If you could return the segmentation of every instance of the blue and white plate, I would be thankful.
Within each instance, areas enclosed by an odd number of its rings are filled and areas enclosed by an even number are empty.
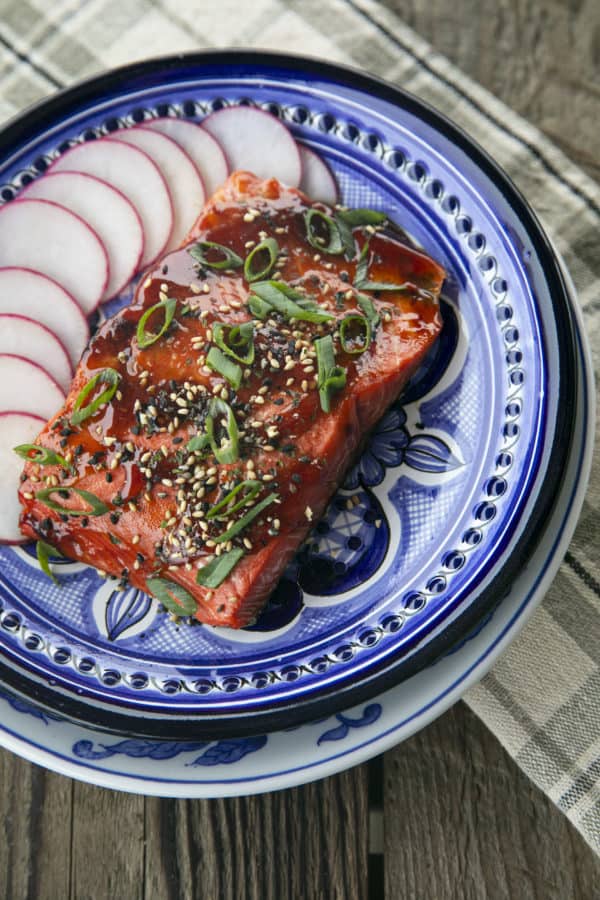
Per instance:
[[[104,733],[67,721],[9,695],[0,694],[0,745],[28,759],[61,773],[100,786],[157,796],[205,798],[244,795],[291,787],[344,770],[385,751],[430,722],[456,701],[469,686],[477,682],[525,624],[551,583],[574,530],[585,494],[592,454],[595,409],[593,375],[582,330],[578,335],[579,370],[576,421],[572,451],[557,493],[557,501],[528,567],[515,579],[510,590],[491,615],[486,616],[469,636],[435,663],[395,687],[349,710],[341,711],[313,723],[273,733],[209,741],[161,741]]]
[[[399,402],[383,418],[370,437],[364,453],[290,567],[256,625],[243,631],[173,625],[150,598],[134,588],[120,593],[83,565],[58,559],[58,589],[40,571],[32,546],[0,550],[0,681],[10,690],[56,714],[121,735],[193,740],[232,739],[300,725],[360,703],[374,709],[373,698],[416,673],[464,639],[510,591],[525,566],[534,564],[557,498],[556,485],[568,467],[576,434],[578,362],[573,313],[558,260],[533,214],[499,168],[455,126],[411,96],[351,70],[283,56],[238,52],[194,55],[138,64],[96,78],[52,98],[10,124],[0,135],[0,194],[6,202],[70,145],[157,115],[178,115],[200,121],[211,109],[251,102],[280,116],[299,139],[325,157],[338,177],[344,204],[384,210],[448,270],[443,301],[444,330],[440,341]]]

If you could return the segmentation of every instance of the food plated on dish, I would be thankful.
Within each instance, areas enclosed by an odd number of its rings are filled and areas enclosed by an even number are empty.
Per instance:
[[[555,493],[548,488],[568,457],[573,389],[569,312],[551,254],[523,203],[491,163],[425,107],[333,66],[316,87],[309,63],[295,61],[293,77],[277,57],[236,59],[243,73],[218,54],[175,66],[183,82],[155,65],[143,70],[148,89],[103,77],[110,98],[100,110],[92,96],[76,94],[82,110],[69,119],[70,97],[47,109],[62,125],[50,135],[32,118],[5,138],[4,210],[34,205],[59,206],[74,158],[81,167],[78,186],[114,177],[113,192],[139,207],[136,221],[145,235],[141,201],[133,196],[134,165],[119,183],[105,159],[148,157],[149,138],[120,140],[145,129],[182,144],[200,130],[213,163],[258,170],[251,191],[266,182],[300,205],[292,255],[276,223],[242,222],[249,233],[238,244],[226,233],[224,208],[180,249],[170,250],[176,202],[153,197],[170,226],[152,235],[153,268],[145,268],[146,241],[132,240],[118,280],[137,267],[140,280],[106,300],[112,269],[109,248],[104,276],[99,255],[78,304],[76,278],[61,288],[52,255],[37,255],[37,276],[30,255],[1,271],[6,284],[27,283],[32,304],[51,331],[49,291],[56,311],[102,302],[88,317],[93,333],[67,401],[59,381],[51,410],[32,403],[51,391],[21,390],[21,412],[51,420],[61,408],[75,434],[55,434],[54,454],[75,453],[78,435],[98,441],[96,471],[63,456],[68,466],[42,466],[34,448],[15,458],[17,495],[19,466],[43,481],[24,482],[25,506],[35,531],[48,518],[67,534],[60,557],[49,539],[1,550],[0,668],[5,685],[73,718],[126,734],[240,735],[297,724],[373,696],[443,655],[494,608],[534,549]],[[399,372],[412,356],[395,359],[389,394],[381,390],[381,419],[363,420],[358,449],[334,444],[350,465],[328,485],[313,485],[318,499],[299,505],[307,482],[293,483],[300,456],[316,456],[311,426],[333,428],[339,411],[377,383],[377,371],[359,379],[369,358],[386,365],[385,341],[394,336],[395,310],[415,301],[419,365],[404,386]],[[228,599],[263,537],[277,547],[285,525],[283,507],[309,533],[260,611],[237,602],[216,613],[221,623],[187,628],[188,601],[224,591],[208,615]],[[133,396],[133,386],[157,391],[168,345],[179,363],[191,357],[206,404],[170,389],[158,404]],[[301,435],[309,451],[287,456],[279,392],[293,376],[299,397],[288,402],[315,414]],[[420,258],[435,276],[431,285],[379,271],[374,247],[389,241],[406,264]],[[157,492],[171,494],[150,540],[141,550],[145,530],[133,527],[137,511]],[[62,341],[73,369],[88,338],[82,312],[70,319]],[[108,420],[120,411],[118,394],[133,401],[121,409],[139,433],[109,434]],[[119,490],[134,457],[140,473],[137,498]],[[231,123],[243,119],[251,157],[244,166]],[[164,468],[182,444],[189,451],[178,473]],[[268,346],[286,329],[292,333],[280,359]],[[262,466],[268,456],[284,462],[286,481]],[[28,434],[10,445],[35,443],[41,422],[33,417]],[[55,348],[54,380],[66,379],[65,357]],[[101,511],[69,488],[72,484],[114,510]],[[297,308],[333,318],[318,322],[298,319]],[[189,421],[174,435],[173,404]],[[0,290],[5,315],[27,314],[10,302]],[[245,444],[248,421],[257,423],[252,453]],[[239,207],[251,221],[257,208],[248,196]],[[163,182],[169,184],[169,152],[162,147]],[[121,343],[106,338],[119,321],[124,323]],[[104,555],[91,565],[96,532]],[[312,267],[299,272],[290,264],[296,255]],[[215,588],[196,583],[202,570],[214,580]],[[312,204],[290,190],[290,181],[312,199]],[[216,191],[202,171],[206,198]],[[330,291],[308,284],[309,273]],[[95,259],[86,230],[87,260]],[[44,498],[56,507],[42,515]],[[221,301],[225,286],[234,304]],[[403,292],[380,288],[402,283]],[[240,189],[236,175],[227,190]]]

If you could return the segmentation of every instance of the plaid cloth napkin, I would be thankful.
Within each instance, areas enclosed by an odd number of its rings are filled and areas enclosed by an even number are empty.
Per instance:
[[[398,84],[439,108],[484,146],[521,187],[562,253],[576,285],[591,343],[600,349],[600,256],[597,237],[600,233],[600,189],[533,128],[458,71],[390,13],[371,0],[256,0],[252,2],[185,0],[56,0],[0,0],[0,119],[6,119],[47,94],[94,72],[140,58],[207,47],[250,46],[304,53],[357,66]],[[557,803],[596,850],[600,850],[600,587],[597,570],[597,542],[600,531],[600,467],[596,459],[581,522],[555,583],[530,623],[486,678],[467,694],[466,701],[496,735],[526,773]]]

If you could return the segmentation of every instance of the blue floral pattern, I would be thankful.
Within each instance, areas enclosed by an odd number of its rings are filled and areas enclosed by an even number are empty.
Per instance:
[[[317,741],[317,746],[328,741],[337,741],[346,738],[351,729],[359,728],[371,725],[378,720],[382,713],[383,708],[380,703],[372,703],[365,707],[362,714],[359,718],[354,718],[342,713],[338,713],[335,717],[339,723],[338,726],[324,732]]]

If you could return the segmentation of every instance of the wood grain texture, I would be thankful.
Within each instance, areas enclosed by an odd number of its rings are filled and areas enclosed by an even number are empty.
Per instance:
[[[384,827],[386,898],[455,900],[592,900],[600,882],[600,863],[568,821],[524,775],[494,737],[461,702],[431,726],[385,756]]]
[[[146,900],[196,900],[218,898],[225,900],[321,900],[367,900],[368,788],[368,766],[362,766],[328,779],[296,789],[253,797],[210,801],[146,799]]]
[[[457,4],[443,0],[384,0],[384,5],[393,10],[410,26],[464,71],[543,131],[576,162],[596,179],[600,178],[600,152],[598,148],[598,126],[600,106],[600,3],[596,0],[460,0]]]
[[[3,750],[0,753],[0,897],[10,900],[54,900],[69,897],[70,879],[71,812],[73,789],[73,782],[22,760]]]

